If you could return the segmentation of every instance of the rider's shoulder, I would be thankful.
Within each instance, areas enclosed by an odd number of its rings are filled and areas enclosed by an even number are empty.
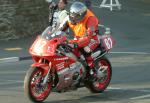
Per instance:
[[[63,10],[59,12],[61,16],[62,15],[66,15],[67,17],[68,13],[66,10]]]
[[[67,18],[68,15],[66,10],[64,10],[60,12],[59,17],[60,21],[62,22],[62,21],[67,19],[68,17]]]
[[[67,15],[64,19],[64,21],[69,21],[69,15]]]

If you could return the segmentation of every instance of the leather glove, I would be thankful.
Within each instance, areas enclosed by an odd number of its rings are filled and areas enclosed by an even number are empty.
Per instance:
[[[68,43],[71,47],[76,48],[78,48],[78,45],[77,40],[69,40]]]
[[[78,48],[78,44],[76,43],[74,43],[74,48]]]

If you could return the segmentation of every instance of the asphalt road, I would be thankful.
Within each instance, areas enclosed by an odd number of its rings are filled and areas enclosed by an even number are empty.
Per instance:
[[[150,55],[132,55],[116,54],[112,54],[107,57],[109,57],[112,64],[113,69],[113,73],[112,80],[108,88],[104,93],[98,94],[93,94],[91,93],[85,88],[78,89],[77,91],[73,91],[59,94],[60,93],[51,93],[45,102],[48,103],[65,103],[63,102],[70,103],[149,103],[150,101],[150,75],[149,77],[150,69],[148,68],[150,65],[149,63],[150,59]],[[0,74],[0,99],[1,103],[21,103],[30,103],[30,102],[26,97],[24,94],[23,87],[23,82],[25,74],[29,67],[32,62],[31,60],[27,60],[29,61],[24,61],[12,63],[6,63],[0,64],[1,71]]]
[[[130,3],[123,1],[122,2],[124,5],[123,10],[119,11],[114,11],[112,12],[107,9],[100,9],[96,7],[93,8],[94,12],[97,14],[100,19],[102,24],[108,26],[112,29],[113,33],[112,35],[116,38],[117,44],[115,47],[107,57],[109,58],[112,64],[113,69],[112,80],[109,86],[105,92],[100,94],[92,94],[85,88],[78,89],[77,91],[68,92],[59,94],[60,93],[51,93],[47,99],[46,99],[45,103],[84,103],[150,103],[150,68],[149,70],[150,64],[150,42],[149,44],[150,38],[149,31],[150,25],[150,12],[147,6],[139,2],[140,4],[135,5],[132,0]],[[29,67],[32,62],[30,59],[25,61],[16,62],[10,63],[0,63],[0,103],[31,103],[24,95],[23,86],[23,82],[25,74]],[[94,4],[95,6],[99,6],[95,3]]]

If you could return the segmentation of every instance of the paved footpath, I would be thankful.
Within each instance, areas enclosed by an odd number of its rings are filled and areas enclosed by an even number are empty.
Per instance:
[[[27,59],[31,56],[30,55],[28,52],[29,47],[31,46],[35,38],[21,38],[23,39],[14,40],[4,41],[0,41],[0,62],[5,62],[9,61],[7,62],[12,61],[17,61],[23,59]]]

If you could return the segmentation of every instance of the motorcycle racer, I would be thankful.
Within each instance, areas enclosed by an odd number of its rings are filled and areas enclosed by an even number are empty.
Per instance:
[[[85,58],[89,68],[93,69],[94,67],[93,59],[91,55],[92,51],[96,49],[99,46],[100,42],[100,41],[97,34],[98,34],[98,27],[99,21],[97,17],[95,16],[93,12],[88,9],[87,8],[83,3],[79,2],[75,2],[71,5],[70,9],[68,18],[67,16],[64,21],[60,26],[61,29],[64,30],[69,27],[73,31],[74,35],[74,40],[69,40],[69,43],[74,45],[75,46],[80,50],[83,55],[84,53]]]

